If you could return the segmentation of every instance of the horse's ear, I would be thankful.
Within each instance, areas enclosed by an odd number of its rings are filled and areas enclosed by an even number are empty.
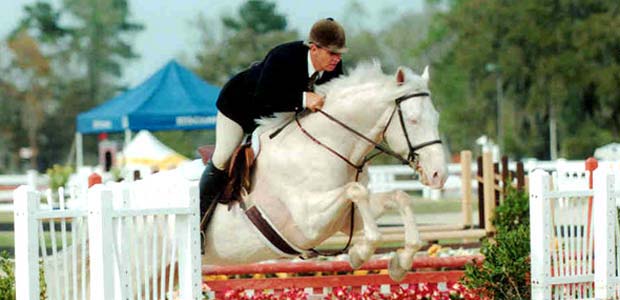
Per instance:
[[[399,67],[396,73],[396,81],[398,85],[402,85],[404,83],[405,79],[405,75],[403,69],[400,67]]]
[[[421,74],[422,79],[426,80],[427,82],[429,79],[429,66],[427,65],[424,69],[422,76]]]

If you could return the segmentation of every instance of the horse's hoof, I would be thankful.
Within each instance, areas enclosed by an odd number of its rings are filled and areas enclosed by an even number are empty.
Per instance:
[[[404,279],[406,275],[408,270],[401,267],[399,261],[399,257],[395,251],[391,256],[390,260],[388,262],[388,273],[391,279],[395,281],[395,282],[399,282],[403,280]]]
[[[355,247],[351,247],[348,252],[349,256],[349,261],[352,268],[353,269],[359,269],[364,262],[355,250]]]

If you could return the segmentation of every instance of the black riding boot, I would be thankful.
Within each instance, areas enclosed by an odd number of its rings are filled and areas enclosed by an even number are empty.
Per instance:
[[[210,160],[206,166],[202,174],[199,185],[200,195],[200,215],[202,220],[211,203],[220,195],[224,188],[227,180],[227,175],[224,170],[220,170],[214,166],[213,162]]]

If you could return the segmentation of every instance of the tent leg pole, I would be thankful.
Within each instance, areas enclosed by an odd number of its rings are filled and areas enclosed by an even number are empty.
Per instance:
[[[129,144],[131,142],[132,134],[131,130],[129,129],[125,129],[124,134],[125,132],[124,141],[124,148],[126,148]]]
[[[76,133],[76,145],[75,143],[76,149],[76,171],[80,170],[79,169],[79,168],[83,167],[83,145],[82,134],[80,133]]]

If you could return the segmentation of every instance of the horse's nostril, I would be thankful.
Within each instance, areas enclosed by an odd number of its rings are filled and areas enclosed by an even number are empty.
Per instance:
[[[439,177],[439,176],[438,172],[434,172],[432,176],[433,179],[435,179]]]

